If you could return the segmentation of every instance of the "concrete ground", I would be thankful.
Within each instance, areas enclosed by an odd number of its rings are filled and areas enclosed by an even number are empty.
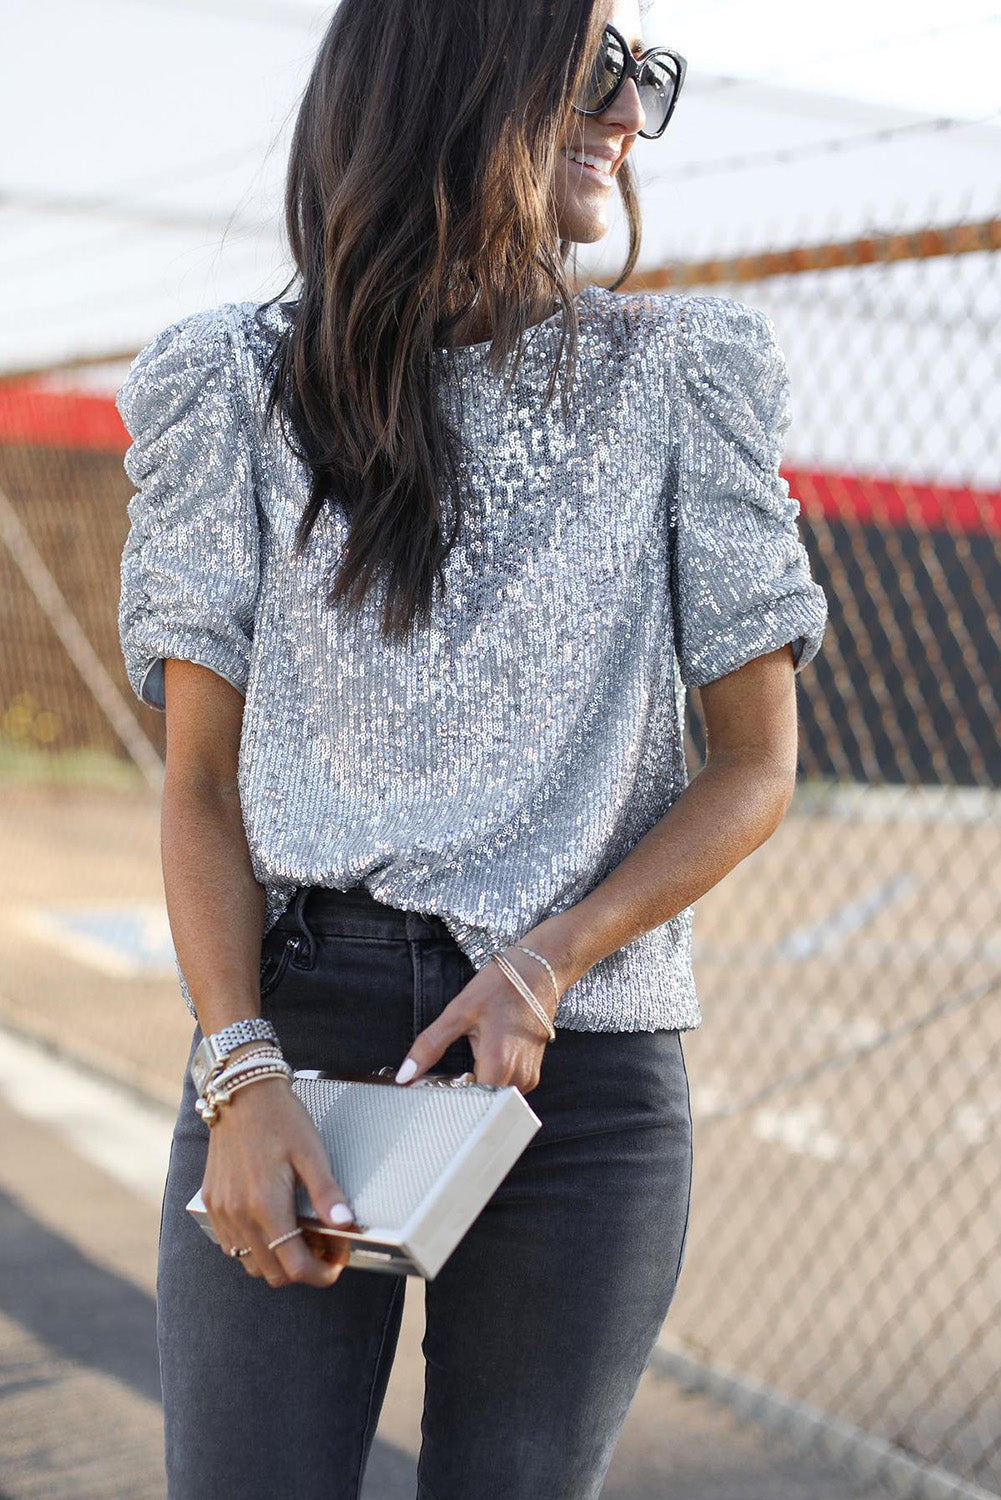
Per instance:
[[[13,1032],[0,1031],[0,1500],[152,1500],[165,1494],[154,1326],[155,1245],[172,1114],[112,1087]],[[700,1395],[687,1394],[651,1368],[642,1383],[621,1437],[603,1493],[607,1500],[874,1500],[877,1494],[801,1457]],[[414,1491],[422,1392],[422,1283],[410,1278],[399,1350],[363,1491],[363,1500],[410,1500]]]

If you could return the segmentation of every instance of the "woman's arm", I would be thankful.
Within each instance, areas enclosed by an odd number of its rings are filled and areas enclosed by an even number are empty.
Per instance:
[[[707,734],[707,760],[666,814],[649,830],[615,869],[580,902],[538,925],[532,934],[569,986],[595,963],[693,903],[771,836],[787,810],[795,786],[798,736],[793,661],[789,644],[761,656],[699,689]]]
[[[171,659],[165,662],[167,757],[161,815],[161,849],[165,895],[175,951],[194,1003],[203,1034],[218,1031],[235,1020],[260,1014],[260,953],[264,916],[264,891],[253,875],[237,787],[237,764],[244,700],[239,691],[217,674],[196,663]]]
[[[260,964],[264,892],[254,877],[237,788],[237,768],[244,699],[237,689],[213,670],[187,660],[167,659],[164,668],[167,732],[167,761],[162,803],[161,847],[165,894],[174,947],[204,1034],[218,1031],[236,1019],[260,1015]],[[250,1245],[254,1252],[239,1263],[251,1275],[264,1275],[273,1287],[297,1280],[322,1287],[335,1281],[348,1257],[350,1242],[335,1239],[329,1242],[329,1260],[313,1254],[298,1237],[269,1252],[267,1243],[295,1224],[293,1195],[296,1176],[304,1180],[317,1213],[330,1223],[330,1208],[345,1201],[313,1122],[283,1079],[265,1079],[235,1093],[211,1130],[202,1197],[221,1247]]]

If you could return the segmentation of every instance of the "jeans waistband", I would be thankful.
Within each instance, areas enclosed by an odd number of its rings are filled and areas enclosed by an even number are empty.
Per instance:
[[[344,889],[316,885],[299,887],[275,925],[282,930],[299,931],[308,939],[314,934],[373,937],[410,940],[452,938],[447,927],[440,916],[395,907],[375,898],[364,884]]]

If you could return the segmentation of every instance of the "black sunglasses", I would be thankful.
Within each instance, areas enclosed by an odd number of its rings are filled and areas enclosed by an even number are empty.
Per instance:
[[[622,34],[611,23],[606,23],[599,52],[589,79],[573,108],[582,115],[597,115],[609,108],[628,78],[635,78],[645,117],[645,126],[637,133],[646,139],[656,139],[663,133],[672,115],[682,88],[687,68],[686,60],[678,52],[662,47],[654,47],[634,58]]]

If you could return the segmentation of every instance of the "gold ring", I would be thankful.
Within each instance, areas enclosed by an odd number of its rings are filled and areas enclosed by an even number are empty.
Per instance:
[[[297,1227],[277,1237],[268,1243],[268,1249],[273,1250],[278,1246],[296,1236],[302,1234],[302,1227]]]
[[[230,1257],[237,1258],[252,1253],[252,1247],[246,1247],[232,1246],[227,1253]]]

